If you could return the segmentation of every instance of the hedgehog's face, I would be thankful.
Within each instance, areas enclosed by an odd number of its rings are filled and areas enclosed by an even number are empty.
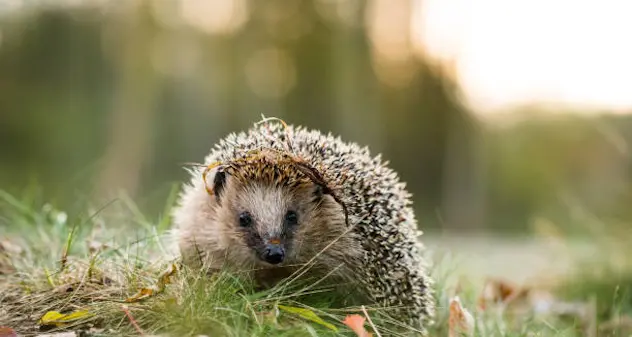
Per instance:
[[[259,181],[241,183],[229,175],[218,173],[213,181],[218,210],[216,216],[226,235],[226,240],[233,243],[228,249],[229,255],[238,256],[240,260],[248,259],[256,264],[265,265],[288,265],[300,261],[300,246],[304,241],[318,242],[321,238],[312,238],[312,233],[327,231],[328,224],[319,207],[323,201],[322,189],[314,183],[291,187],[287,186],[269,185]]]

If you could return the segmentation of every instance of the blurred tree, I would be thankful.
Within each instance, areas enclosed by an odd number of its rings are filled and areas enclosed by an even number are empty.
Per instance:
[[[88,191],[91,180],[90,169],[98,158],[104,145],[102,125],[108,105],[108,93],[111,87],[108,65],[101,51],[101,38],[99,23],[102,18],[93,11],[80,11],[74,13],[58,10],[26,12],[18,19],[2,22],[3,40],[0,52],[0,135],[0,184],[5,188],[19,190],[32,178],[36,178],[46,189],[49,198],[66,196],[65,201],[73,201],[71,195]]]
[[[123,189],[134,199],[139,187],[140,174],[150,157],[152,147],[161,143],[151,144],[152,136],[158,122],[154,116],[157,110],[158,91],[161,85],[161,80],[151,66],[152,45],[157,33],[156,25],[149,8],[148,2],[142,2],[141,6],[129,2],[122,15],[113,18],[104,29],[108,35],[107,50],[114,64],[114,87],[112,111],[109,115],[109,122],[103,127],[108,129],[108,145],[103,160],[102,168],[98,178],[96,198],[108,198],[114,196],[113,192]]]
[[[571,208],[579,207],[598,216],[618,218],[620,223],[632,218],[632,168],[628,146],[632,140],[631,116],[584,118],[534,116],[535,108],[527,108],[528,118],[511,125],[484,123],[475,118],[460,98],[459,85],[452,71],[411,48],[411,0],[309,0],[293,1],[155,2],[147,0],[124,4],[30,7],[16,15],[0,15],[0,187],[19,192],[34,176],[43,187],[46,198],[68,206],[95,190],[99,199],[120,188],[129,191],[148,213],[161,208],[172,183],[185,180],[183,162],[200,161],[219,138],[247,127],[263,114],[340,135],[345,139],[369,146],[372,152],[391,162],[413,194],[422,228],[462,232],[468,230],[525,230],[540,215],[573,223]]]

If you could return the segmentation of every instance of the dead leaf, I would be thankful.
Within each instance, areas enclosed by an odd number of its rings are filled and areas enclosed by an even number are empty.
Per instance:
[[[303,308],[293,307],[281,305],[278,305],[279,309],[283,310],[287,312],[295,314],[303,318],[328,328],[333,331],[337,332],[339,330],[333,324],[326,322],[311,310]]]
[[[488,279],[478,300],[478,305],[481,310],[485,310],[491,304],[503,304],[505,305],[519,298],[527,297],[529,289],[520,288],[515,285],[505,281],[496,279]]]
[[[75,311],[67,314],[63,314],[57,311],[50,311],[44,314],[40,319],[38,323],[43,326],[54,326],[59,327],[71,322],[84,318],[87,318],[93,316],[89,311],[85,310],[81,310],[79,311]]]
[[[346,316],[342,323],[349,327],[358,337],[372,337],[372,334],[366,330],[364,326],[366,318],[360,315],[356,314]]]
[[[18,337],[17,333],[11,328],[3,326],[1,326],[0,329],[0,337]]]
[[[507,314],[509,314],[516,318],[524,317],[525,318],[530,317],[534,314],[543,317],[575,317],[587,333],[587,336],[594,336],[594,332],[596,328],[594,303],[576,302],[567,302],[556,298],[546,285],[518,286],[505,281],[494,279],[490,279],[486,283],[484,288],[478,300],[478,305],[482,310],[486,310],[490,309],[494,306]]]
[[[473,317],[462,305],[460,300],[458,296],[454,296],[450,301],[449,310],[449,330],[448,337],[467,336],[473,335],[475,322]]]
[[[159,291],[163,291],[166,285],[171,283],[171,277],[175,275],[177,271],[177,267],[175,263],[172,263],[167,270],[162,273],[159,277],[157,285],[157,287]]]
[[[166,285],[171,283],[171,278],[175,275],[177,271],[177,267],[175,263],[172,263],[166,271],[162,273],[159,277],[156,285],[152,287],[141,288],[136,294],[124,300],[129,303],[132,302],[136,302],[141,300],[155,295],[165,290]]]
[[[136,294],[126,299],[125,301],[129,303],[136,302],[146,298],[152,296],[156,293],[155,289],[151,288],[141,288]]]

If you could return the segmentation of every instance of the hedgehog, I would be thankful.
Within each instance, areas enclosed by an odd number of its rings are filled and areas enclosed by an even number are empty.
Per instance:
[[[418,237],[423,233],[418,230],[410,194],[396,172],[378,155],[373,157],[368,148],[319,131],[286,124],[283,120],[264,119],[246,130],[227,135],[213,146],[203,165],[190,169],[191,181],[185,184],[173,213],[175,233],[183,264],[191,266],[205,266],[210,270],[231,270],[249,273],[261,287],[270,287],[295,274],[328,277],[332,284],[341,285],[374,305],[391,310],[392,316],[424,333],[434,315],[432,281],[427,272],[429,265],[424,257],[424,247]],[[309,273],[304,272],[305,265],[309,265]]]

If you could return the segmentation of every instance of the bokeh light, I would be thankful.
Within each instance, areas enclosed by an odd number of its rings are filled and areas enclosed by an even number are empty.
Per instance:
[[[296,72],[292,58],[287,53],[280,49],[272,48],[267,48],[255,52],[248,60],[245,67],[247,82],[252,91],[257,95],[264,98],[280,98],[286,95],[292,89],[296,82]]]
[[[373,0],[368,3],[366,22],[369,36],[373,47],[372,58],[374,69],[378,77],[387,84],[396,87],[402,87],[409,83],[415,75],[416,65],[413,59],[410,37],[409,21],[411,2],[407,0]]]
[[[10,0],[0,5],[0,184],[16,191],[35,179],[63,203],[74,201],[68,180],[91,200],[105,200],[121,189],[134,198],[144,198],[148,210],[163,202],[172,184],[186,178],[181,163],[200,161],[213,143],[224,134],[243,129],[259,119],[261,114],[337,134],[384,154],[415,195],[415,206],[431,228],[480,231],[491,229],[527,230],[537,218],[576,224],[568,209],[576,206],[604,217],[632,219],[630,133],[632,48],[625,42],[632,25],[626,18],[628,3],[612,0],[603,2],[537,1],[396,0],[226,1],[181,0],[163,1],[142,0],[119,2],[110,0],[34,1]]]
[[[248,18],[248,9],[246,0],[233,0],[215,1],[193,0],[183,0],[178,2],[180,3],[180,12],[184,21],[194,27],[211,34],[230,34],[234,33],[242,27],[246,22]]]
[[[632,109],[632,97],[628,88],[632,87],[632,68],[628,65],[632,56],[632,46],[626,42],[632,29],[632,22],[626,17],[632,10],[632,4],[626,1],[613,0],[601,1],[516,1],[488,0],[473,2],[462,0],[428,0],[418,7],[419,19],[415,25],[415,35],[427,53],[439,58],[456,59],[459,81],[471,104],[479,114],[487,114],[506,111],[515,106],[537,102],[547,104],[590,108],[585,110],[609,109],[621,113],[629,113]]]

